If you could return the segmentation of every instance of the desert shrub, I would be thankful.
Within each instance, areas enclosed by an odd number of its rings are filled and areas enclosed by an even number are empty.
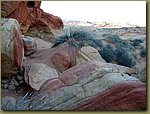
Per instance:
[[[5,96],[1,98],[1,109],[4,110],[13,110],[16,104],[16,101],[13,97]]]
[[[116,45],[120,45],[124,48],[129,51],[134,51],[135,50],[134,46],[133,46],[129,43],[130,42],[126,40],[122,40],[118,35],[109,35],[111,36],[107,37],[108,42]]]
[[[28,94],[27,92],[27,94],[21,97],[20,99],[16,100],[15,104],[12,104],[12,97],[10,97],[6,96],[2,98],[1,109],[4,110],[28,110],[28,106],[30,102],[30,99],[29,99],[31,96],[31,94]]]
[[[123,45],[117,45],[115,51],[114,50],[115,58],[115,62],[116,60],[118,64],[121,65],[128,67],[132,67],[136,64],[136,60],[135,59],[130,52],[123,47],[121,46]]]
[[[136,49],[131,45],[130,44],[128,41],[124,40],[119,44],[123,46],[121,47],[123,47],[127,50],[130,51],[134,51]]]
[[[67,35],[63,35],[65,36],[62,36],[55,38],[53,42],[54,44],[52,47],[52,48],[64,43],[65,42],[68,40],[68,36]]]
[[[114,44],[118,43],[121,43],[123,40],[117,35],[111,35],[106,38],[112,43],[116,43]]]
[[[132,43],[130,43],[134,46],[140,46],[140,43],[143,43],[142,39],[136,39],[132,40]]]
[[[129,42],[125,40],[124,40],[120,43],[123,44],[125,46],[129,45]]]
[[[99,53],[101,54],[101,55],[103,59],[105,59],[106,62],[110,62],[113,61],[115,56],[114,55],[114,51],[112,46],[110,45],[106,45],[106,47],[105,45]]]
[[[140,52],[140,56],[143,57],[147,56],[146,55],[146,48],[143,47]]]
[[[102,37],[107,37],[109,35],[107,34],[102,34]]]
[[[125,50],[130,52],[135,51],[135,47],[131,45],[128,41],[124,40],[123,41],[115,45],[117,46],[118,45],[125,49]]]
[[[89,45],[99,50],[104,46],[101,40],[97,39],[93,39],[89,40],[92,41],[88,43]]]
[[[51,98],[48,94],[44,93],[42,93],[38,94],[33,97],[34,96],[30,96],[33,94],[28,94],[27,92],[27,94],[21,97],[20,99],[16,100],[16,102],[12,107],[11,105],[13,104],[10,104],[10,100],[9,100],[10,98],[9,97],[4,101],[3,99],[2,103],[1,108],[3,110],[50,110],[51,102],[48,102],[52,99]],[[9,101],[7,104],[6,100]]]
[[[96,39],[96,36],[84,28],[80,27],[79,28],[75,27],[72,27],[68,28],[69,30],[66,29],[66,31],[67,31],[65,35],[62,36],[55,39],[54,42],[54,46],[53,44],[52,48],[59,45],[65,43],[63,42],[67,42],[70,46],[74,46],[78,48],[80,48],[86,45],[89,45],[95,48],[99,48],[103,47],[103,44],[101,40]]]
[[[128,30],[130,28],[124,27],[123,28],[124,30]]]

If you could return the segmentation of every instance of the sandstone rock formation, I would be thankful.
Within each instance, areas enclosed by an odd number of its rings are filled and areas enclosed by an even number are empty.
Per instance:
[[[86,62],[80,65],[77,65],[65,71],[56,78],[47,80],[33,96],[30,104],[29,107],[31,107],[30,110],[42,110],[46,108],[46,109],[51,110],[139,110],[143,109],[142,110],[146,109],[146,88],[144,83],[143,83],[139,80],[133,77],[126,74],[127,73],[133,74],[133,70],[129,68],[117,65],[105,63],[103,63],[96,61],[89,61],[91,62]],[[40,107],[36,107],[36,103],[40,103],[40,101],[43,102]],[[42,104],[45,103],[44,105]],[[46,107],[41,107],[44,106]],[[82,106],[84,107],[79,107]]]
[[[24,52],[23,49],[23,44],[21,38],[21,34],[19,25],[17,21],[18,20],[12,19],[2,19],[1,21],[1,25],[2,41],[2,47],[1,52],[2,60],[1,58],[2,70],[2,78],[8,77],[7,78],[11,76],[9,74],[15,70],[16,70],[22,66],[23,58],[24,54],[22,53]]]
[[[40,86],[47,80],[57,78],[58,76],[58,74],[56,70],[51,68],[44,64],[40,63],[35,63],[25,69],[25,73],[24,75],[26,83],[30,85],[34,90],[39,90]]]
[[[147,103],[146,94],[146,85],[143,83],[139,82],[125,81],[126,82],[122,82],[118,83],[102,92],[85,100],[81,102],[76,105],[72,106],[69,110],[90,110],[97,111],[95,110],[113,111],[117,110],[124,111],[133,111],[146,110],[146,101]]]
[[[63,51],[63,52],[54,53],[54,54],[51,59],[52,62],[56,69],[58,69],[59,72],[62,72],[70,68],[71,66],[71,61],[70,57],[68,53]]]
[[[98,29],[87,27],[87,29],[94,29],[88,32],[84,32],[81,28],[77,27],[80,31],[68,28],[64,34],[64,36],[56,38],[53,43],[47,42],[54,38],[58,32],[60,33],[63,26],[62,20],[58,17],[44,12],[40,9],[41,1],[1,1],[1,13],[2,20],[1,24],[2,38],[2,78],[10,78],[2,80],[2,88],[9,92],[3,93],[2,96],[12,96],[10,97],[2,97],[2,109],[5,110],[83,110],[112,110],[126,111],[131,110],[137,111],[146,110],[147,107],[146,90],[146,31],[142,36],[136,33],[134,29],[120,32],[116,29],[105,29],[101,30],[97,33]],[[31,97],[24,93],[34,92]],[[17,71],[23,66],[25,71]],[[19,74],[11,75],[16,70]],[[22,60],[25,52],[26,59]],[[123,33],[130,33],[129,37]],[[20,99],[19,93],[24,96]],[[16,90],[21,87],[21,91]],[[139,39],[143,42],[138,43]],[[137,34],[138,37],[133,38]],[[11,95],[9,90],[12,90]]]
[[[62,20],[58,17],[51,14],[45,13],[41,8],[40,10],[41,1],[2,1],[1,4],[1,17],[8,18],[15,18],[20,24],[22,33],[31,36],[36,36],[46,39],[44,40],[49,40],[54,37],[55,33],[54,31],[59,32],[61,31],[59,30],[63,28],[63,24]]]
[[[75,60],[76,54],[76,49],[72,48],[65,44],[62,45],[54,48],[49,49],[45,49],[37,51],[35,54],[31,55],[28,59],[24,61],[23,65],[24,67],[29,66],[34,63],[42,63],[47,65],[51,68],[56,69],[58,73],[60,73],[68,69],[76,64]]]

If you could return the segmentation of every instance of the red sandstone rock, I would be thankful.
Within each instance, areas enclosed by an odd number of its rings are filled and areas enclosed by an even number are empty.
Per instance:
[[[62,72],[70,68],[71,66],[71,61],[69,56],[67,52],[57,52],[59,53],[55,53],[52,57],[52,62],[59,71]]]
[[[97,68],[112,68],[113,70],[113,72],[118,72],[119,74],[119,72],[123,73],[132,74],[134,73],[134,70],[130,68],[114,64],[109,63],[105,63],[97,61],[88,61],[90,62],[86,62],[80,65],[77,65],[73,67],[62,73],[59,77],[63,82],[65,82],[66,85],[70,85],[76,83],[82,78],[84,77],[81,77],[91,73],[91,71],[95,70]]]
[[[72,109],[70,107],[70,110],[119,110],[121,111],[134,110],[138,111],[139,110],[146,110],[146,101],[147,103],[146,94],[146,85],[144,83],[138,82],[124,81],[126,82],[121,82],[100,93],[99,94],[86,99],[86,100],[82,101],[84,102],[79,103],[72,107]]]
[[[2,1],[1,4],[1,15],[2,17],[6,17],[12,13],[16,8],[17,10],[17,6],[18,8],[20,3],[18,0],[18,2],[14,1],[10,2],[11,1]]]
[[[88,61],[90,62],[86,62],[80,65],[77,65],[65,71],[58,76],[57,80],[60,80],[58,81],[64,84],[62,85],[69,86],[70,86],[77,83],[86,76],[89,77],[87,76],[92,76],[92,73],[91,72],[95,71],[93,70],[100,68],[98,69],[108,68],[112,67],[113,71],[111,72],[121,73],[119,72],[126,73],[133,71],[133,69],[126,67],[122,66],[109,63],[103,63],[96,61]],[[52,85],[54,84],[52,80],[49,80],[45,82],[41,88],[40,92],[41,91],[45,91],[49,93],[51,89],[49,88],[54,86]],[[56,83],[55,85],[57,85]],[[59,85],[61,84],[57,84]],[[105,72],[105,69],[104,70]],[[109,71],[108,72],[109,74]]]
[[[45,13],[41,8],[40,10],[41,1],[2,1],[1,3],[2,8],[1,9],[2,14],[1,17],[10,18],[15,18],[20,23],[22,32],[24,34],[26,34],[27,30],[32,36],[32,33],[30,33],[30,29],[34,28],[35,26],[35,30],[33,31],[37,30],[36,35],[40,33],[41,31],[48,32],[52,34],[52,29],[56,30],[61,29],[63,28],[63,24],[62,20],[58,17],[51,14]]]
[[[50,79],[46,81],[45,81],[43,85],[41,86],[39,91],[38,92],[38,93],[35,93],[35,95],[39,93],[40,92],[41,92],[41,93],[46,91],[48,93],[52,91],[54,91],[60,88],[60,87],[64,87],[65,85],[61,80],[57,79]],[[51,86],[46,86],[49,85]]]
[[[40,51],[38,51],[33,55],[30,56],[30,58],[24,61],[24,65],[23,65],[24,67],[29,66],[34,63],[43,63],[54,69],[56,69],[59,73],[62,72],[75,65],[75,55],[74,57],[75,53],[74,55],[75,52],[76,54],[75,49],[72,49],[72,52],[68,51],[70,50],[70,47],[68,45],[64,44],[62,45],[61,45],[57,47],[49,49],[44,49]]]
[[[108,63],[103,63],[96,61],[90,61],[73,67],[65,71],[58,76],[58,78],[45,81],[44,83],[36,93],[32,96],[33,98],[43,93],[49,95],[47,103],[49,104],[49,110],[145,110],[146,108],[146,85],[137,79],[124,73],[131,73],[132,69],[118,65],[116,65]],[[34,98],[31,102],[30,106],[33,106],[36,101],[34,101]],[[43,97],[39,98],[40,99]]]
[[[43,22],[43,27],[45,24],[45,26],[47,25],[53,28],[54,28],[58,29],[63,27],[63,24],[60,18],[44,12],[40,9],[41,1],[13,1],[5,2],[7,1],[2,1],[2,5],[1,3],[2,9],[1,8],[2,12],[2,17],[9,18],[13,18],[17,19],[19,23],[21,23],[25,25],[38,25],[38,21],[40,26],[40,22]]]
[[[51,27],[57,29],[59,29],[63,27],[63,24],[60,18],[51,14],[43,12],[42,13],[41,18],[37,23],[36,25],[38,25],[36,26],[41,25],[41,28],[43,25],[43,27],[47,27],[47,24],[51,29]],[[39,29],[40,26],[38,27]]]

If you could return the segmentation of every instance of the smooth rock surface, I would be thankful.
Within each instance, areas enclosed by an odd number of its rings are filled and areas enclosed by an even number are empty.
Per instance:
[[[80,64],[86,61],[95,60],[95,61],[106,62],[101,56],[98,51],[94,48],[90,46],[84,46],[84,48],[83,46],[79,52],[78,56],[77,57],[77,64]]]
[[[24,73],[25,82],[29,84],[34,90],[39,90],[40,86],[47,80],[49,79],[53,79],[58,77],[58,75],[57,71],[51,68],[44,64],[40,63],[35,63],[30,66],[26,67],[25,68],[25,75]]]

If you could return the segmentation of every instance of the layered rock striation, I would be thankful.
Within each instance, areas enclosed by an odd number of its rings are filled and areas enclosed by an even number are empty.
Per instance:
[[[31,99],[32,99],[29,105],[31,111],[32,110],[46,110],[44,109],[51,110],[145,110],[146,108],[146,85],[139,80],[133,77],[128,75],[129,74],[133,74],[134,70],[129,68],[117,65],[107,63],[103,63],[96,61],[92,61],[77,65],[65,71],[56,78],[54,79],[50,79],[44,82],[44,83],[37,92],[35,92]],[[36,103],[41,103],[39,102],[44,102],[38,107],[36,107]]]

